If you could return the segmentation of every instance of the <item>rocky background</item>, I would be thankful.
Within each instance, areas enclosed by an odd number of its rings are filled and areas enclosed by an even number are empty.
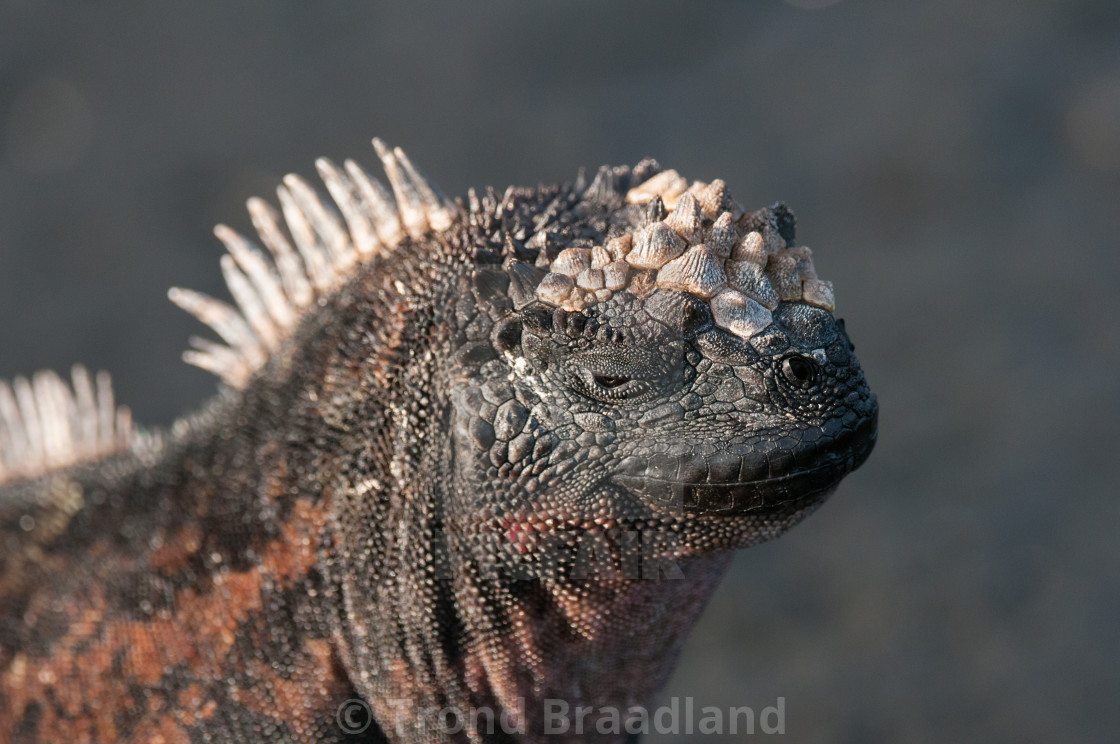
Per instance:
[[[113,371],[119,396],[145,425],[165,425],[213,393],[215,379],[178,361],[188,336],[203,329],[164,298],[171,284],[222,294],[214,222],[248,230],[245,197],[266,195],[288,170],[311,176],[316,155],[375,161],[367,139],[375,134],[404,147],[446,193],[461,196],[468,187],[571,179],[579,166],[630,162],[650,154],[692,179],[724,178],[748,208],[786,199],[802,219],[798,239],[814,248],[819,273],[830,280],[882,409],[879,449],[821,512],[784,539],[742,553],[689,644],[666,696],[693,696],[696,706],[770,705],[785,697],[787,742],[1111,742],[1120,723],[1120,507],[1117,471],[1120,349],[1120,5],[1109,0],[886,3],[818,0],[739,2],[437,2],[388,5],[335,2],[53,3],[7,0],[0,7],[0,377],[78,362]]]

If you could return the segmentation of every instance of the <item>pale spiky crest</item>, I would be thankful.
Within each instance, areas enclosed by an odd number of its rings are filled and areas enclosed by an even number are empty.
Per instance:
[[[667,169],[628,190],[625,200],[634,205],[657,201],[666,218],[609,240],[602,246],[567,248],[558,254],[536,289],[539,300],[571,310],[581,310],[626,288],[644,271],[652,280],[652,285],[691,294],[709,303],[716,324],[747,340],[767,329],[780,302],[802,302],[833,312],[835,302],[831,283],[817,278],[809,248],[788,246],[775,225],[766,225],[761,231],[744,226],[745,211],[729,195],[724,181],[689,183],[675,171]]]
[[[277,189],[280,212],[260,198],[249,198],[247,207],[267,256],[254,243],[223,224],[214,229],[229,253],[221,258],[221,268],[235,306],[192,290],[171,288],[169,299],[213,329],[225,341],[224,345],[199,337],[191,338],[192,349],[184,353],[185,361],[214,373],[233,388],[241,388],[290,334],[317,299],[327,295],[352,275],[354,268],[370,258],[390,251],[408,236],[417,240],[434,231],[443,231],[454,223],[459,210],[424,178],[400,148],[390,149],[379,139],[372,140],[391,187],[391,192],[356,163],[348,159],[341,169],[325,157],[315,163],[330,200],[325,200],[299,175],[289,174]]]
[[[128,447],[134,434],[129,408],[115,405],[109,374],[100,371],[92,381],[85,367],[75,365],[71,375],[72,385],[67,384],[53,371],[39,371],[30,378],[15,377],[10,384],[0,379],[0,484],[37,476],[48,471],[99,458]]]

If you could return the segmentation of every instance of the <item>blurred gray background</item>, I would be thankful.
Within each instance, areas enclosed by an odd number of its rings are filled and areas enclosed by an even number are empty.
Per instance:
[[[1120,722],[1120,508],[1117,476],[1120,349],[1120,4],[1113,1],[741,2],[424,2],[387,6],[342,2],[53,3],[5,0],[0,10],[0,378],[80,361],[113,372],[119,396],[145,425],[165,425],[212,394],[216,381],[177,358],[197,324],[165,299],[171,284],[223,293],[211,225],[221,220],[246,230],[245,197],[267,195],[288,170],[312,175],[316,155],[375,161],[367,141],[373,134],[404,147],[445,192],[572,179],[578,169],[654,156],[692,179],[724,178],[748,208],[787,199],[800,217],[799,239],[816,250],[818,270],[837,285],[838,304],[882,407],[879,449],[825,508],[786,538],[742,553],[689,644],[667,695],[694,696],[697,706],[770,705],[783,696],[790,742],[1115,742]]]

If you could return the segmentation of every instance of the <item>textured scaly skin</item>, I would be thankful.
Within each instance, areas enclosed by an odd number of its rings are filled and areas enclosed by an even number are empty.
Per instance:
[[[15,742],[260,742],[564,740],[542,735],[544,698],[600,708],[650,705],[672,670],[677,653],[735,550],[777,536],[816,508],[874,444],[877,409],[841,324],[828,311],[784,302],[771,329],[747,343],[715,327],[704,302],[642,282],[583,312],[566,312],[536,300],[534,286],[557,251],[651,220],[644,207],[624,205],[629,169],[604,170],[591,186],[492,193],[450,229],[370,261],[316,309],[242,392],[224,391],[198,415],[132,452],[9,486],[0,496],[0,739]],[[425,708],[507,710],[515,732],[441,731]],[[348,698],[365,700],[377,720],[359,735],[345,732],[335,713]],[[792,242],[793,215],[780,205],[743,219],[776,227]],[[523,243],[543,224],[551,235],[543,249]]]

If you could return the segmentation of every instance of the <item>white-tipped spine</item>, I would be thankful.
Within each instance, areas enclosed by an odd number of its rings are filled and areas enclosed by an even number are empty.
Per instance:
[[[319,237],[333,271],[336,274],[347,269],[356,258],[354,250],[351,245],[349,234],[334,210],[325,205],[313,188],[297,174],[288,174],[284,179],[285,184],[308,223]]]
[[[72,424],[76,423],[76,405],[69,389],[57,374],[50,370],[43,370],[34,375],[33,384],[39,405],[43,434],[45,460],[48,465],[55,466],[72,460],[74,456],[74,448],[76,431],[72,430]]]
[[[0,457],[0,466],[8,469],[25,460],[29,449],[29,443],[18,404],[12,386],[0,379],[0,453],[7,453],[6,457]]]
[[[97,400],[99,431],[99,439],[104,442],[113,440],[115,435],[114,427],[116,406],[114,393],[110,377],[107,372],[101,371],[96,375]]]
[[[42,433],[39,414],[32,387],[28,380],[23,377],[16,377],[12,383],[27,444],[27,456],[29,460],[42,461]]]
[[[379,181],[366,172],[357,162],[348,159],[344,163],[344,167],[354,183],[368,213],[372,224],[383,246],[388,247],[394,246],[402,240],[405,234],[396,202],[389,190]]]
[[[326,158],[319,158],[316,162],[316,167],[328,191],[338,206],[346,222],[356,250],[360,259],[371,256],[382,244],[370,222],[370,217],[352,180],[331,161]]]
[[[248,240],[225,225],[220,224],[215,227],[214,232],[241,269],[249,279],[272,320],[281,332],[286,331],[294,324],[291,301],[285,294],[281,281],[272,269],[261,252]]]
[[[417,186],[403,167],[395,151],[390,150],[380,139],[374,138],[373,145],[382,163],[395,196],[402,223],[410,236],[416,240],[422,237],[428,232],[428,222],[422,198]]]
[[[247,202],[247,207],[254,226],[263,243],[273,256],[285,293],[297,310],[304,308],[312,301],[313,293],[303,265],[280,228],[279,222],[280,216],[272,206],[260,198],[252,197]]]
[[[248,358],[261,355],[259,342],[242,316],[229,304],[192,290],[174,287],[168,291],[168,296],[171,301],[209,326],[232,347],[237,349]]]
[[[77,416],[81,426],[79,434],[83,441],[95,441],[99,439],[97,404],[98,399],[87,371],[82,365],[73,365],[71,375],[75,396]]]
[[[288,188],[280,185],[277,189],[277,194],[286,225],[307,270],[307,276],[316,294],[323,294],[333,286],[333,274],[330,260],[318,242],[315,232],[305,214],[299,207]]]
[[[222,224],[214,229],[229,253],[221,259],[221,269],[236,307],[194,291],[176,288],[169,291],[170,299],[211,327],[229,346],[193,338],[185,360],[215,373],[232,386],[242,388],[318,298],[328,295],[351,275],[353,264],[396,247],[406,235],[417,239],[452,226],[459,210],[423,176],[403,151],[373,141],[392,188],[392,194],[354,162],[347,159],[341,169],[325,157],[315,163],[331,200],[325,201],[317,190],[298,175],[289,174],[277,189],[280,212],[257,197],[247,201],[248,210],[261,241],[271,255],[271,262],[248,240]]]
[[[126,448],[132,440],[131,416],[126,407],[115,408],[110,381],[106,373],[99,373],[96,390],[83,366],[74,366],[70,385],[50,369],[38,372],[30,378],[18,377],[9,384],[0,380],[0,483],[40,475],[53,469],[63,467]]]
[[[275,348],[277,341],[277,331],[271,320],[263,302],[244,274],[240,271],[234,258],[228,254],[220,258],[220,266],[227,285],[239,308],[243,317],[263,347],[269,350]]]
[[[453,223],[455,216],[454,209],[448,200],[421,174],[401,148],[394,148],[393,152],[408,178],[415,188],[419,196],[424,209],[428,229],[438,231],[445,230]]]
[[[215,374],[227,384],[236,388],[242,386],[252,371],[242,356],[232,348],[198,336],[192,336],[189,341],[191,348],[183,352],[182,358],[187,363]]]

